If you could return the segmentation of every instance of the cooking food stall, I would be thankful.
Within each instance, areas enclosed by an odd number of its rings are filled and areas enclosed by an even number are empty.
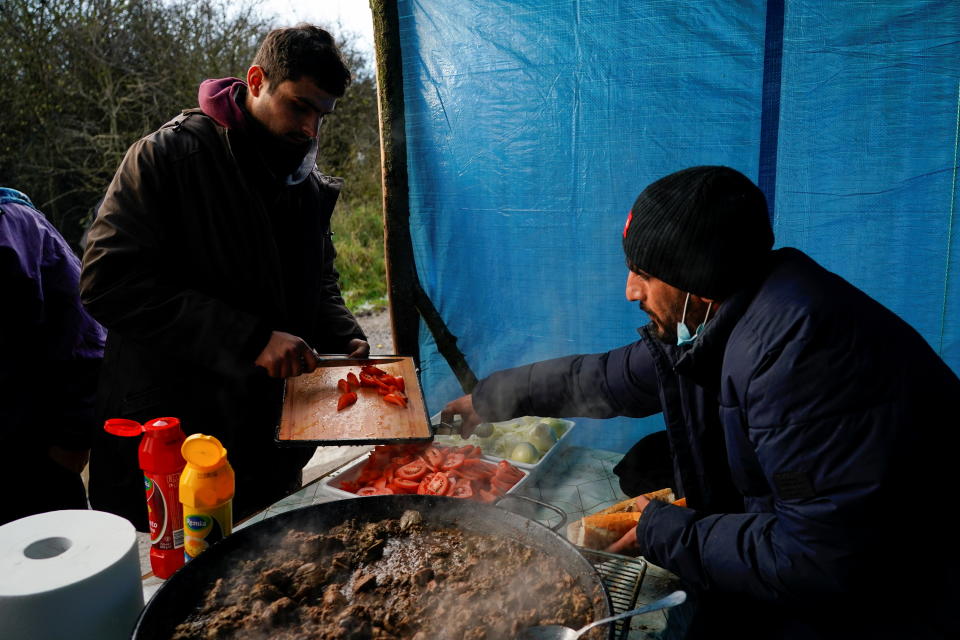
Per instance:
[[[458,428],[427,417],[417,374],[409,358],[381,354],[361,361],[334,357],[312,373],[288,379],[276,439],[281,446],[315,446],[322,461],[305,487],[235,526],[233,533],[206,548],[165,580],[152,573],[150,535],[140,534],[143,599],[147,602],[132,634],[138,640],[190,640],[203,637],[257,637],[292,632],[294,637],[326,637],[340,628],[359,637],[509,637],[540,625],[562,624],[573,628],[650,603],[677,586],[675,578],[640,559],[599,552],[609,541],[578,548],[585,540],[575,526],[585,514],[633,505],[619,490],[612,470],[620,454],[569,445],[576,421],[529,416],[481,426],[469,439],[450,431]],[[664,626],[664,612],[653,612],[590,631],[588,638],[643,638]],[[451,603],[471,602],[471,616],[460,616]],[[405,400],[398,404],[385,400],[389,394]]]
[[[90,586],[85,579],[74,579],[71,601],[114,613],[111,595],[133,593],[147,601],[132,635],[138,640],[249,637],[341,637],[338,628],[357,638],[510,637],[537,625],[565,625],[576,629],[657,598],[644,561],[572,546],[566,522],[621,500],[611,470],[620,454],[567,446],[574,421],[532,417],[488,425],[472,438],[415,436],[422,421],[430,433],[439,427],[427,422],[416,376],[398,376],[390,369],[406,359],[381,355],[379,366],[346,361],[287,381],[287,402],[276,436],[286,446],[313,446],[313,439],[294,441],[298,431],[283,430],[293,416],[315,415],[316,429],[333,418],[325,409],[335,398],[327,390],[358,396],[349,406],[338,406],[336,420],[362,419],[372,442],[392,441],[370,447],[327,447],[328,469],[313,482],[233,529],[228,507],[222,535],[193,550],[187,563],[161,580],[147,569],[162,572],[154,552],[163,548],[165,518],[151,519],[151,534],[141,534],[142,587],[106,572],[94,592],[75,598]],[[19,560],[20,573],[51,573],[49,558],[87,570],[105,559],[90,555],[124,555],[135,570],[137,534],[125,519],[95,511],[41,513],[56,520],[67,514],[108,518],[105,526],[122,535],[106,538],[99,522],[87,527],[89,540],[66,531],[62,537],[39,536]],[[224,468],[226,452],[215,440],[197,433],[185,439],[175,418],[148,422],[140,451],[152,451],[165,438],[197,469],[180,477],[180,499],[186,486],[198,495],[219,486],[182,482]],[[663,619],[656,612],[630,623],[594,628],[585,638],[643,637]],[[385,402],[381,386],[351,386],[355,365],[363,379],[376,373],[385,386],[405,388],[401,405]],[[183,531],[210,529],[213,519],[183,512]],[[152,513],[165,510],[163,494],[149,491],[146,498]],[[80,637],[126,638],[126,624],[108,634]],[[471,602],[471,616],[458,616],[464,602]],[[139,606],[129,601],[123,610],[136,616]],[[342,430],[343,441],[357,442],[352,431]],[[397,437],[403,425],[411,426],[411,437]],[[30,611],[43,614],[42,602],[35,600]],[[190,550],[181,537],[179,553]],[[311,391],[297,396],[296,386]]]
[[[551,527],[565,533],[564,523],[623,500],[612,470],[621,454],[568,445],[561,440],[544,467],[530,469],[520,486],[495,507],[447,498],[432,498],[431,509],[456,510],[456,518],[474,527],[483,522],[482,529],[491,533],[519,534],[521,540],[535,537],[535,546],[549,545],[551,559],[560,565],[589,575],[594,568],[609,596],[609,610],[615,614],[652,601],[678,588],[672,575],[639,559],[616,556],[588,550],[575,551]],[[315,523],[308,515],[311,509],[323,509],[324,530],[348,517],[375,518],[381,516],[399,517],[409,505],[403,501],[429,496],[388,496],[350,499],[341,487],[371,458],[372,449],[358,447],[331,447],[325,451],[329,471],[295,493],[239,524],[234,535],[226,540],[213,570],[208,566],[197,572],[188,564],[175,592],[183,591],[183,584],[200,579],[210,581],[209,571],[219,578],[251,542],[242,532],[257,530],[256,540],[270,539],[272,547],[280,544],[288,525],[306,520]],[[663,629],[666,613],[661,611],[642,615],[618,624],[612,631],[614,638],[646,638]],[[172,611],[183,612],[197,605],[202,599],[192,593],[179,596],[169,594],[159,603],[149,603],[143,621],[164,618]],[[146,554],[142,553],[144,594],[148,600],[165,582],[150,574]],[[136,637],[154,638],[144,631]],[[543,504],[528,502],[522,498],[531,498]],[[596,616],[606,615],[601,606]],[[681,607],[670,611],[677,616]]]

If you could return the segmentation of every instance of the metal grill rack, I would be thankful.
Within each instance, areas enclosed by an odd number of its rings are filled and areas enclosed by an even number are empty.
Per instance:
[[[579,551],[596,567],[608,590],[612,603],[612,614],[620,613],[635,608],[647,568],[647,562],[641,558],[634,558],[606,552],[578,547]],[[618,640],[624,640],[629,636],[631,619],[626,619],[614,623],[616,629],[615,636]]]

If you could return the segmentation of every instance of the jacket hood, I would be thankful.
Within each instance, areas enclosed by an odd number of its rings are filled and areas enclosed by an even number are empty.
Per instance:
[[[202,82],[198,91],[198,100],[201,111],[229,130],[248,131],[247,115],[237,102],[237,94],[247,84],[238,78],[228,77],[219,79],[208,79]],[[314,137],[303,158],[295,170],[284,178],[284,184],[293,185],[303,182],[315,168],[318,151],[318,138]]]
[[[202,82],[198,91],[198,103],[203,112],[225,128],[242,130],[246,129],[246,117],[235,99],[240,88],[246,86],[244,82],[237,78],[229,77],[218,79],[207,79]]]
[[[7,204],[18,204],[34,208],[33,204],[27,195],[14,189],[5,187],[0,187],[0,205]]]

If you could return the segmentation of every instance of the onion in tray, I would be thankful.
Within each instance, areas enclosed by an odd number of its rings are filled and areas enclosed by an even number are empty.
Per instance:
[[[529,432],[527,441],[535,447],[540,453],[544,453],[550,449],[559,439],[549,425],[544,422],[538,422],[531,427]]]
[[[509,458],[518,462],[533,464],[537,462],[540,458],[540,453],[537,448],[529,442],[520,442],[513,448],[509,457]]]
[[[556,443],[570,427],[570,421],[553,418],[545,418],[534,416],[527,416],[501,422],[481,423],[470,437],[465,439],[457,434],[438,436],[436,441],[455,446],[472,444],[480,447],[485,454],[503,458],[525,464],[536,464]]]

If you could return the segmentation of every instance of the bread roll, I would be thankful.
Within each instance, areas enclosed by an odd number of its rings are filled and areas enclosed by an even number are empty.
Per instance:
[[[639,512],[636,503],[636,497],[632,497],[610,506],[591,515],[599,515],[612,513],[631,512]],[[674,492],[669,488],[659,490],[644,494],[643,497],[652,500],[657,500],[665,502],[674,502]]]
[[[638,523],[641,513],[636,504],[636,498],[630,498],[621,502],[569,524],[567,528],[567,537],[573,544],[590,549],[603,549],[619,539]],[[668,488],[642,495],[648,499],[669,502],[673,501],[675,494]]]

